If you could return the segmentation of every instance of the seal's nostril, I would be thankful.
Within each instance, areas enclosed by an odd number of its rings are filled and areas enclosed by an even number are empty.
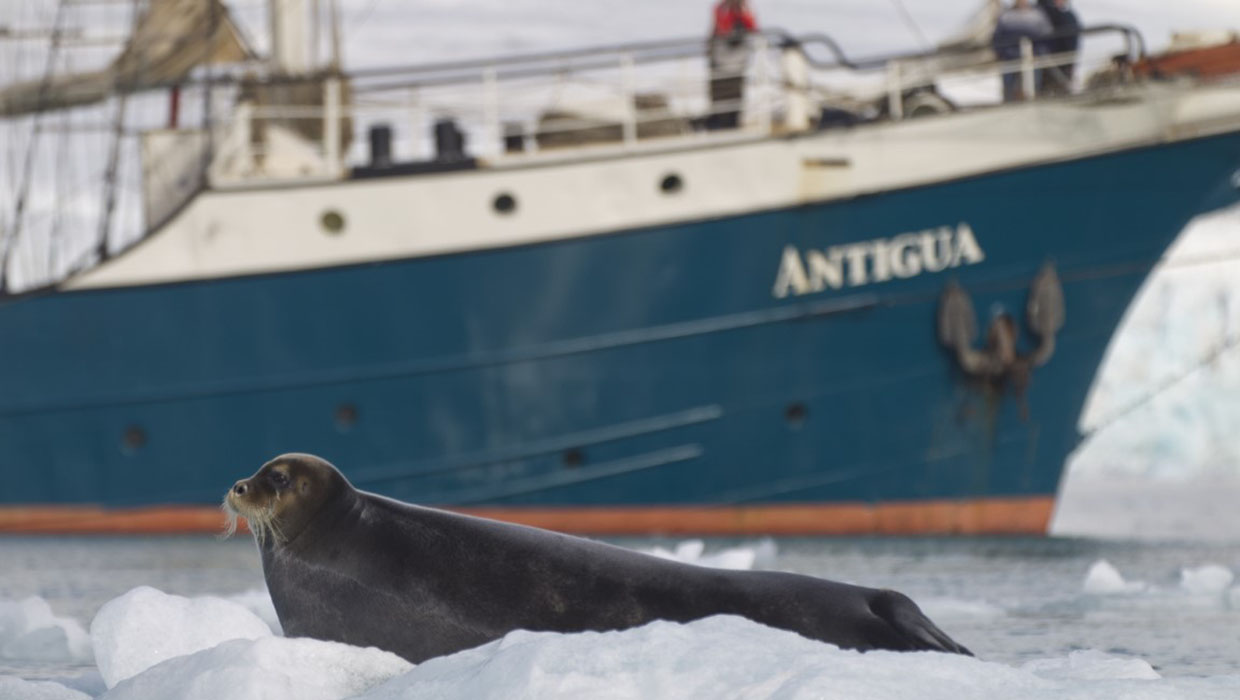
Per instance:
[[[236,495],[240,496],[244,494],[246,490],[245,484],[239,483],[235,485],[233,490]]]

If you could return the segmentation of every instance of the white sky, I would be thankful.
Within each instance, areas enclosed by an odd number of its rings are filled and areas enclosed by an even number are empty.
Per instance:
[[[346,56],[350,65],[405,64],[447,57],[479,56],[500,52],[517,52],[704,34],[709,24],[711,0],[382,0],[341,0],[347,35]],[[782,28],[794,33],[823,32],[833,36],[851,53],[858,55],[919,49],[921,45],[899,15],[892,0],[750,0],[761,25]],[[1075,8],[1085,23],[1129,23],[1138,26],[1153,49],[1167,44],[1172,30],[1240,28],[1240,0],[1077,0]],[[929,40],[937,41],[959,29],[981,4],[978,0],[903,1]]]

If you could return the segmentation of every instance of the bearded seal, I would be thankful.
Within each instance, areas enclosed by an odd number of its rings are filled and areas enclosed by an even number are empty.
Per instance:
[[[584,538],[403,503],[355,489],[332,464],[308,454],[285,454],[266,463],[252,477],[238,481],[225,496],[225,508],[233,517],[244,516],[259,544],[266,582],[285,634],[390,650],[414,663],[484,644],[517,629],[563,632],[622,630],[657,620],[684,622],[719,614],[731,614],[845,648],[860,650],[930,650],[972,655],[935,626],[910,599],[901,594],[783,572],[719,570],[667,560]]]

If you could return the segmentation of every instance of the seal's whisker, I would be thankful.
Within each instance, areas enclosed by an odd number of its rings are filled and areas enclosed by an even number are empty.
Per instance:
[[[269,506],[269,512],[268,524],[276,541],[282,543],[287,541],[275,515],[275,508],[279,498],[279,493]]]
[[[226,495],[220,506],[226,517],[225,530],[220,536],[221,539],[228,539],[236,533],[237,527],[238,514],[235,508],[228,501]]]
[[[276,542],[283,543],[287,541],[282,530],[274,519],[269,524]]]

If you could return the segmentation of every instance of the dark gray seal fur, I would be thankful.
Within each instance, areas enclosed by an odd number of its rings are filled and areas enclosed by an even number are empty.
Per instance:
[[[247,518],[260,537],[263,572],[285,634],[381,648],[415,662],[488,643],[516,629],[563,632],[619,630],[658,620],[684,622],[720,614],[731,614],[848,649],[971,653],[936,627],[909,598],[895,591],[873,589],[782,572],[721,570],[680,563],[573,536],[412,505],[357,490],[332,465],[314,456],[291,454],[274,459],[230,491],[226,504]]]

